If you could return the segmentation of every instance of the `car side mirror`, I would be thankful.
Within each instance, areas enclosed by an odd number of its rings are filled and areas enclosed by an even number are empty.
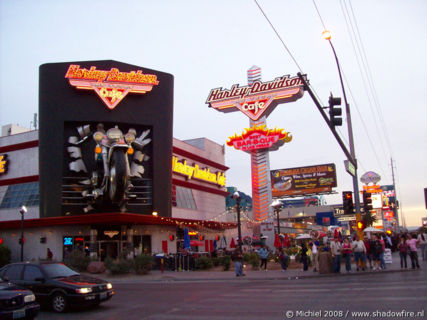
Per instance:
[[[45,282],[45,278],[41,277],[38,277],[34,279],[35,281],[43,283]]]

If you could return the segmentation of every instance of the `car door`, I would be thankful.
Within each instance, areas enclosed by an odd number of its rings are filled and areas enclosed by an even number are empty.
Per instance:
[[[46,280],[47,280],[40,269],[39,265],[26,265],[23,272],[22,285],[33,292],[36,296],[36,298],[39,303],[43,303],[48,298],[49,290]]]

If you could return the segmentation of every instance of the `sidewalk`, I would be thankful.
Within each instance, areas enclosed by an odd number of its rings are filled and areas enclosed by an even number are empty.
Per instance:
[[[165,281],[170,282],[177,281],[228,281],[232,280],[236,281],[249,280],[287,280],[308,278],[315,277],[328,277],[355,276],[365,274],[375,274],[395,272],[412,272],[409,256],[408,259],[408,269],[401,269],[399,255],[396,251],[392,256],[392,264],[386,264],[386,269],[379,271],[372,271],[368,269],[367,271],[356,271],[356,266],[352,263],[352,270],[349,274],[345,269],[345,265],[342,264],[340,274],[320,274],[317,272],[313,272],[311,267],[307,272],[300,269],[289,269],[283,272],[274,265],[274,270],[261,271],[252,270],[249,265],[245,270],[246,277],[236,277],[232,265],[229,271],[183,271],[179,272],[171,271],[165,271],[162,273],[158,270],[152,270],[148,275],[138,275],[132,274],[113,276],[105,273],[97,275],[92,275],[114,283],[130,283],[153,282]],[[421,268],[424,266],[422,259],[420,259]],[[270,261],[270,265],[274,264]]]

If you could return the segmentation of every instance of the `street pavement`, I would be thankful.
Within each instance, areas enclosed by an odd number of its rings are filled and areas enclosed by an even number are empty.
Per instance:
[[[311,267],[308,271],[304,271],[300,268],[288,269],[283,273],[278,263],[269,262],[270,267],[267,271],[261,270],[253,270],[250,265],[244,268],[245,277],[235,277],[234,269],[232,265],[229,271],[214,271],[210,270],[196,271],[164,271],[163,273],[159,270],[152,270],[148,275],[139,275],[131,274],[115,276],[104,274],[98,275],[102,278],[113,283],[157,282],[160,281],[226,281],[234,280],[238,281],[243,279],[250,280],[273,280],[280,279],[284,280],[301,279],[315,277],[337,277],[356,276],[364,274],[377,273],[404,272],[411,272],[410,263],[410,258],[408,257],[408,269],[401,269],[399,255],[396,251],[392,256],[392,264],[386,264],[386,270],[374,271],[368,269],[365,271],[356,271],[356,265],[352,263],[352,271],[349,273],[345,271],[345,265],[342,264],[340,274],[320,274],[317,272],[313,272]]]
[[[304,272],[300,270],[292,269],[282,273],[280,270],[258,271],[247,270],[247,277],[235,277],[233,271],[221,272],[202,271],[188,272],[164,272],[153,271],[148,275],[140,276],[130,275],[115,277],[101,277],[112,281],[116,294],[112,299],[95,308],[77,310],[64,314],[56,314],[48,310],[42,310],[37,320],[111,320],[115,319],[138,320],[226,320],[321,319],[401,319],[426,318],[427,284],[427,261],[420,261],[421,270],[400,271],[399,257],[393,254],[393,263],[387,266],[387,270],[376,272],[366,272],[343,273],[339,275],[319,275],[311,271]]]

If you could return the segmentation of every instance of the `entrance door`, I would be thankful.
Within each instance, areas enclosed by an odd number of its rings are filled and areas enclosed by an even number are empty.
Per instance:
[[[106,257],[110,257],[110,258],[114,259],[118,258],[119,252],[119,241],[100,241],[100,250],[99,250],[101,258],[101,261],[104,261]]]

